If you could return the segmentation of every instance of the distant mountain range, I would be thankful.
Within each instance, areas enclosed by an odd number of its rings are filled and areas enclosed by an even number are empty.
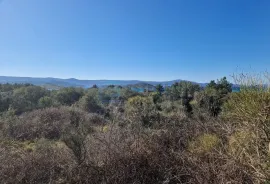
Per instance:
[[[161,81],[151,81],[129,80],[80,80],[73,78],[68,79],[50,78],[44,78],[22,77],[16,77],[4,76],[0,76],[0,84],[7,83],[12,83],[10,84],[19,83],[29,83],[34,85],[43,86],[47,88],[56,89],[58,89],[62,87],[77,87],[88,88],[94,86],[92,85],[96,85],[99,87],[105,87],[109,85],[117,85],[133,87],[137,88],[146,87],[148,84],[150,88],[152,88],[158,84],[160,84],[164,86],[170,86],[176,82],[182,81],[183,80]],[[207,83],[196,83],[198,84],[202,87],[206,87]],[[236,84],[233,88],[237,88]]]
[[[29,83],[34,85],[45,86],[49,86],[70,87],[79,87],[88,88],[94,86],[92,85],[96,85],[100,87],[104,87],[110,85],[119,85],[123,86],[134,85],[140,84],[145,85],[149,84],[152,85],[162,84],[164,86],[169,86],[177,82],[182,81],[180,80],[164,81],[158,82],[160,81],[150,81],[130,80],[80,80],[73,78],[68,79],[50,78],[42,78],[22,77],[18,77],[0,76],[0,83]],[[206,83],[199,83],[202,87],[206,85]]]

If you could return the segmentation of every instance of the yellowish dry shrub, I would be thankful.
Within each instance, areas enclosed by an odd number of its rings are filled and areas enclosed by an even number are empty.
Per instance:
[[[205,153],[210,152],[218,146],[221,142],[221,141],[217,135],[213,134],[204,134],[200,136],[194,141],[190,142],[189,147],[189,151],[193,153]]]

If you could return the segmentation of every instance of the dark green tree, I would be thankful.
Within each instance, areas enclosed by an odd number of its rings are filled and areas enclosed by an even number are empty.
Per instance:
[[[115,88],[115,85],[108,85],[107,89],[108,88]]]
[[[179,100],[183,98],[183,96],[183,94],[187,94],[188,95],[184,95],[185,96],[193,97],[195,92],[200,91],[200,86],[197,84],[191,82],[185,81],[179,81],[181,82],[177,82],[171,86],[172,87],[167,88],[166,94],[169,99],[175,101],[175,100]]]
[[[160,96],[164,91],[165,91],[163,86],[160,84],[159,83],[156,87],[156,90]]]
[[[202,93],[202,97],[200,101],[200,106],[205,108],[212,116],[218,116],[221,111],[221,108],[223,104],[226,100],[227,95],[232,92],[232,84],[227,81],[226,77],[224,77],[222,78],[216,82],[212,80],[206,87],[204,91]]]
[[[91,87],[93,88],[97,88],[99,87],[95,84]]]
[[[227,94],[232,92],[232,84],[228,81],[226,77],[223,77],[223,78],[217,81],[217,89],[219,92],[220,93],[223,95],[227,95]]]
[[[0,112],[3,112],[8,110],[11,102],[11,94],[8,92],[0,92]]]
[[[214,89],[218,91],[221,95],[225,95],[231,92],[232,92],[232,84],[228,81],[226,77],[224,77],[222,78],[216,82],[214,80],[210,81],[210,82],[206,87],[206,89]]]
[[[212,88],[217,89],[217,82],[216,84],[215,80],[211,80],[209,84],[208,83],[206,87],[208,88]]]

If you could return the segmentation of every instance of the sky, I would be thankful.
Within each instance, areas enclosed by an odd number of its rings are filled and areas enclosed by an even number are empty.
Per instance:
[[[56,77],[61,78],[96,79],[144,80],[159,81],[181,79],[199,82],[206,82],[226,76],[230,79],[231,74],[242,72],[263,72],[270,69],[270,0],[264,0],[119,0],[0,0],[0,76]]]

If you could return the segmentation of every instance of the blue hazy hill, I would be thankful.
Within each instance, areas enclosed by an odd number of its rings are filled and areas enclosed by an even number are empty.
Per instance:
[[[94,86],[92,85],[96,85],[100,87],[105,87],[109,85],[115,85],[128,86],[134,88],[143,88],[145,89],[147,87],[151,89],[158,84],[162,84],[164,86],[170,86],[176,82],[182,81],[180,79],[176,80],[168,81],[150,81],[128,80],[81,80],[73,78],[68,79],[50,78],[52,77],[46,78],[22,77],[21,77],[0,76],[0,83],[12,83],[10,84],[19,83],[29,83],[34,85],[43,86],[53,86],[57,88],[58,87],[77,87],[88,88]],[[207,83],[196,83],[198,84],[202,87],[206,87]],[[237,90],[237,86],[235,84],[234,86],[235,90]]]

